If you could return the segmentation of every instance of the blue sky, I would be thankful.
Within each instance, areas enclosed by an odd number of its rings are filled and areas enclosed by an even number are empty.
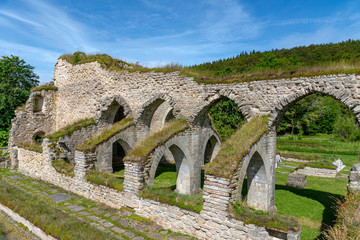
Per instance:
[[[340,41],[360,38],[360,2],[356,0],[352,1],[312,0],[222,0],[186,1],[166,0],[162,1],[140,0],[125,1],[119,0],[64,0],[60,1],[50,0],[0,0],[0,56],[12,54],[24,59],[28,64],[33,65],[42,82],[52,81],[54,65],[60,55],[80,50],[89,53],[106,53],[114,57],[131,62],[138,62],[142,65],[150,67],[173,63],[190,65],[234,56],[243,51],[260,50],[269,50],[275,48],[288,48],[305,45]]]

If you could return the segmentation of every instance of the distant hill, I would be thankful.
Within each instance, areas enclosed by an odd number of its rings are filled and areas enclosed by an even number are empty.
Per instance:
[[[198,74],[200,82],[233,82],[266,79],[270,79],[282,77],[309,76],[326,74],[349,73],[359,73],[360,65],[360,40],[349,40],[344,42],[296,47],[289,49],[274,49],[270,51],[261,52],[257,51],[247,52],[242,52],[237,56],[229,58],[187,67],[187,69]]]

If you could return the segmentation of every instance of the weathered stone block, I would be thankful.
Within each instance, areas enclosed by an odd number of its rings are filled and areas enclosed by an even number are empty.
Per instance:
[[[306,175],[294,173],[290,173],[288,176],[288,179],[286,185],[289,186],[297,188],[305,188],[307,184]]]

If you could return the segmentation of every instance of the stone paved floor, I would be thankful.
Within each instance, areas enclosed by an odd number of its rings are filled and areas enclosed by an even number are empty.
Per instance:
[[[86,222],[102,231],[109,232],[114,236],[114,239],[132,239],[136,240],[153,239],[171,239],[178,240],[195,239],[195,238],[165,230],[160,226],[152,222],[148,219],[136,215],[132,209],[124,207],[120,210],[111,208],[105,205],[89,200],[43,181],[34,179],[17,173],[18,172],[14,171],[12,176],[7,176],[3,175],[3,179],[15,187],[20,188],[30,194],[35,195],[40,198],[51,204],[56,204],[65,212],[77,218],[82,221]]]

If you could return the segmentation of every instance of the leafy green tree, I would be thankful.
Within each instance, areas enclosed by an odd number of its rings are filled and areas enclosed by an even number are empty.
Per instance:
[[[220,136],[221,140],[223,141],[230,137],[236,130],[239,127],[245,122],[245,116],[241,112],[235,102],[229,99],[223,99],[217,103],[210,109],[209,114],[212,120],[213,126],[216,130]]]
[[[38,85],[39,81],[38,82],[39,77],[33,72],[34,67],[29,65],[23,60],[16,56],[11,55],[10,57],[4,55],[0,60],[0,129],[1,133],[0,133],[3,145],[3,138],[7,138],[6,131],[7,133],[9,129],[11,124],[11,119],[15,116],[14,111],[16,107],[21,105],[28,99],[30,92],[31,87]]]

